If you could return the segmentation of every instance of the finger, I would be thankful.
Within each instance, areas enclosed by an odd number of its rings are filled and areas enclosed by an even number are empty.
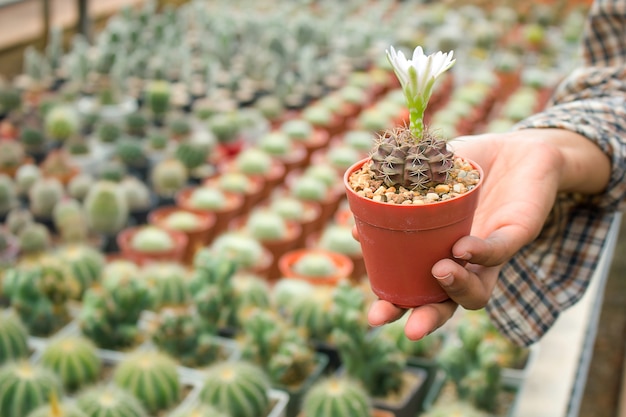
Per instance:
[[[382,300],[378,300],[371,304],[368,314],[368,321],[371,326],[378,327],[396,320],[403,316],[406,310],[399,308],[387,301]]]
[[[409,317],[405,326],[405,333],[408,338],[412,340],[418,340],[426,336],[441,327],[452,317],[458,305],[452,299],[441,303],[431,304],[418,307],[411,312]]]
[[[508,226],[497,230],[484,239],[473,236],[466,236],[458,240],[453,247],[452,253],[455,258],[488,267],[500,265],[506,262],[526,244],[526,238],[527,234],[519,232],[519,227],[512,226]]]
[[[465,267],[450,259],[445,259],[436,263],[432,269],[432,273],[442,287],[450,297],[453,300],[467,309],[479,309],[484,307],[487,303],[493,290],[498,275],[499,267],[486,268],[471,264]]]
[[[353,238],[357,241],[359,241],[358,231],[356,226],[355,224],[352,228],[352,234]]]

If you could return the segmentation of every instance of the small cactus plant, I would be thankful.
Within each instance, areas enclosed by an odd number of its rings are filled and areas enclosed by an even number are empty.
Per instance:
[[[21,255],[26,256],[34,255],[35,256],[42,254],[51,246],[51,240],[50,231],[43,224],[31,222],[24,225],[24,227],[18,232],[18,237]]]
[[[140,272],[139,278],[148,284],[153,302],[153,306],[157,311],[160,307],[183,305],[189,300],[191,295],[188,289],[189,277],[188,271],[181,264],[165,262],[167,263],[160,263],[150,264],[143,267]]]
[[[156,121],[162,123],[170,107],[171,87],[167,81],[157,80],[151,82],[146,86],[145,93],[146,104]]]
[[[359,416],[368,417],[372,415],[372,408],[370,396],[363,388],[361,384],[355,379],[345,376],[331,376],[320,380],[311,387],[304,397],[302,405],[303,417],[322,417],[331,416],[335,417],[350,416]]]
[[[4,216],[17,206],[18,202],[16,189],[14,181],[7,175],[3,174],[0,174],[0,217]]]
[[[171,250],[175,247],[175,241],[167,230],[151,225],[144,225],[137,230],[135,234],[131,237],[130,246],[135,250],[141,252],[163,252]]]
[[[106,264],[106,260],[103,254],[98,250],[89,246],[83,245],[67,245],[58,249],[56,253],[62,261],[68,265],[80,286],[79,297],[89,288],[93,285],[99,282]]]
[[[104,235],[112,235],[120,231],[127,224],[129,213],[128,204],[122,188],[116,183],[109,181],[100,180],[94,184],[87,194],[84,201],[85,212],[87,216],[88,224],[91,230]]]
[[[15,184],[17,193],[22,197],[28,196],[29,191],[33,184],[43,176],[40,169],[37,165],[31,164],[22,164],[17,170],[15,176]]]
[[[315,278],[317,277],[322,278],[335,274],[337,271],[337,267],[333,261],[333,260],[323,253],[313,252],[309,253],[306,253],[294,263],[293,268],[298,275]]]
[[[19,361],[7,363],[0,368],[0,385],[2,388],[0,391],[0,414],[4,417],[22,417],[27,416],[30,412],[47,403],[52,395],[60,398],[63,391],[60,379],[50,370],[42,366],[30,363],[26,360],[19,360]]]
[[[0,168],[6,169],[12,171],[17,169],[21,165],[24,160],[26,156],[23,145],[15,140],[3,139],[0,142]]]
[[[77,407],[85,413],[89,417],[112,417],[116,416],[133,417],[148,417],[148,413],[139,401],[129,392],[112,384],[105,385],[96,385],[86,389],[77,396],[76,403]]]
[[[83,202],[87,194],[92,187],[95,182],[94,178],[90,175],[85,173],[79,173],[70,180],[67,186],[67,192],[70,197],[79,201]]]
[[[235,160],[235,168],[246,175],[263,175],[268,173],[271,168],[272,162],[271,156],[259,148],[252,147],[244,150],[238,154]]]
[[[327,197],[329,188],[325,182],[313,176],[303,175],[290,187],[290,195],[300,200],[317,202],[324,201]]]
[[[87,239],[88,231],[87,219],[85,214],[83,205],[75,199],[69,198],[64,198],[55,205],[52,214],[52,220],[63,242],[69,243],[74,242],[83,242]]]
[[[98,355],[96,347],[90,340],[80,336],[68,336],[66,337],[53,340],[44,348],[40,361],[42,365],[52,370],[62,381],[64,388],[67,392],[74,392],[86,386],[95,382],[99,378],[102,365],[102,361]]]
[[[148,412],[153,413],[170,408],[180,400],[182,393],[181,383],[176,363],[168,356],[162,353],[154,351],[136,351],[123,359],[116,367],[113,377],[115,384],[131,393],[138,398]]]
[[[0,311],[0,342],[0,365],[10,361],[15,361],[22,358],[27,358],[30,352],[28,345],[28,333],[26,328],[18,316],[14,314],[4,311]]]
[[[30,189],[29,194],[30,209],[34,216],[41,219],[52,220],[53,211],[56,204],[61,200],[65,193],[62,183],[57,178],[42,178],[35,182]]]
[[[78,114],[74,108],[69,105],[62,104],[54,107],[48,111],[45,117],[45,130],[47,134],[53,141],[64,142],[70,138],[78,132],[80,125],[80,120]]]
[[[146,183],[133,176],[128,176],[120,182],[127,200],[128,207],[130,213],[135,213],[148,210],[152,206],[153,202],[151,196],[151,192]]]
[[[194,189],[190,197],[189,202],[190,206],[196,209],[211,210],[218,210],[224,208],[226,204],[226,196],[224,195],[224,191],[218,188],[208,187],[199,187]]]
[[[182,162],[177,159],[167,159],[158,163],[152,170],[150,178],[155,193],[161,197],[171,198],[186,185],[189,175],[185,166]]]
[[[5,225],[10,233],[16,236],[18,236],[21,231],[26,225],[34,222],[32,214],[28,209],[24,208],[15,208],[8,213],[6,218]]]
[[[239,232],[232,231],[223,234],[217,237],[211,246],[219,255],[235,261],[236,264],[243,269],[254,269],[261,261],[264,255],[264,249],[260,242],[248,235]]]
[[[234,362],[220,362],[209,367],[205,372],[205,382],[199,396],[201,403],[212,405],[234,417],[258,417],[266,414],[270,404],[269,391],[271,387],[268,377],[260,367],[244,361],[236,361]]]
[[[121,127],[117,123],[110,121],[104,120],[99,122],[96,129],[96,135],[99,140],[104,143],[108,144],[117,142],[122,136],[123,132]]]
[[[252,212],[245,224],[245,228],[250,235],[262,242],[283,239],[288,236],[288,226],[286,220],[277,213],[271,210],[257,209]]]
[[[79,409],[76,405],[69,401],[59,403],[57,398],[53,396],[49,404],[39,407],[28,415],[27,417],[89,417],[84,412]]]
[[[187,169],[191,171],[207,163],[210,153],[210,148],[203,143],[190,140],[185,140],[187,141],[180,142],[176,148],[175,153],[175,157],[182,162]]]
[[[361,253],[361,247],[358,241],[355,240],[352,235],[352,231],[350,227],[335,225],[328,225],[323,231],[318,244],[321,248],[348,255],[357,255]]]

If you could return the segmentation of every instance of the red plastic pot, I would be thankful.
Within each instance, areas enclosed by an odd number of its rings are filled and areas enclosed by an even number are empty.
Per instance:
[[[350,188],[349,181],[350,175],[370,159],[366,158],[354,164],[345,172],[344,181],[349,207],[353,214],[361,245],[368,277],[373,292],[381,299],[386,300],[402,308],[411,308],[427,304],[441,302],[449,298],[447,294],[432,275],[431,270],[434,264],[442,259],[449,258],[453,260],[451,250],[455,242],[462,237],[470,234],[474,213],[477,206],[482,180],[478,184],[475,188],[460,196],[444,201],[421,205],[396,205],[379,202],[360,196]],[[470,161],[479,171],[482,179],[483,175],[482,169],[474,162]]]

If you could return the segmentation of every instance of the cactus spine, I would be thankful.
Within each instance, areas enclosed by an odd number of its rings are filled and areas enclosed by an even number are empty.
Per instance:
[[[99,376],[102,365],[95,346],[90,340],[80,336],[74,336],[53,340],[47,345],[42,353],[41,360],[42,365],[50,369],[60,377],[65,389],[69,392],[73,392],[87,385],[96,381]]]
[[[41,366],[32,364],[25,360],[21,360],[16,362],[10,362],[4,365],[0,369],[0,414],[4,417],[22,417],[27,416],[30,412],[47,403],[52,395],[60,397],[62,393],[62,384],[58,377],[50,370]]]
[[[10,361],[16,360],[20,358],[25,358],[29,355],[28,340],[28,335],[27,330],[19,318],[15,314],[4,312],[0,312],[0,365]]]
[[[266,415],[270,402],[269,398],[270,382],[263,370],[259,367],[248,362],[238,361],[240,362],[220,362],[207,369],[205,373],[205,381],[199,397],[201,402],[215,407],[228,413],[233,417],[255,417]]]
[[[131,393],[138,398],[148,412],[153,413],[170,408],[179,401],[181,394],[181,386],[176,363],[167,355],[153,351],[137,351],[127,357],[117,365],[113,378],[117,385]]]
[[[369,396],[358,381],[344,376],[331,376],[316,382],[305,395],[302,406],[303,413],[303,417],[322,417],[331,416],[335,417],[352,416],[361,416],[366,417],[371,415],[372,409]]]
[[[77,398],[76,405],[89,417],[148,417],[148,414],[140,402],[130,393],[112,384],[100,386],[94,386],[80,393]]]

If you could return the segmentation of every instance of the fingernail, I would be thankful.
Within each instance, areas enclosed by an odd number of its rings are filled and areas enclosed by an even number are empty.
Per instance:
[[[463,260],[468,261],[470,260],[472,256],[471,253],[467,252],[464,252],[462,255],[458,256],[453,255],[454,257],[454,258]]]
[[[450,273],[442,277],[436,276],[434,276],[439,282],[442,286],[449,286],[453,283],[454,279],[454,276]]]

